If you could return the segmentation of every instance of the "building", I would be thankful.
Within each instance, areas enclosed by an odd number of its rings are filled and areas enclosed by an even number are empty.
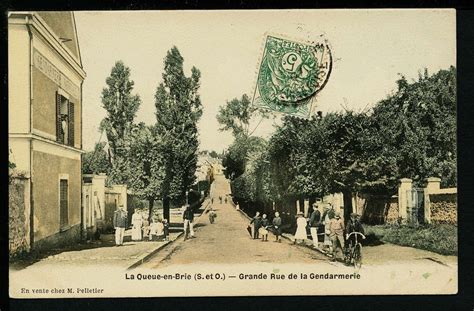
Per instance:
[[[129,224],[130,222],[133,211],[128,203],[127,185],[106,185],[107,176],[104,174],[83,174],[83,185],[82,189],[83,209],[82,226],[83,236],[89,240],[93,237],[97,230],[101,233],[109,232],[113,231],[113,216],[115,211],[122,205],[127,208],[129,215]]]
[[[16,169],[22,172],[29,184],[27,196],[28,218],[25,226],[29,227],[29,248],[34,250],[59,246],[81,239],[81,179],[82,129],[82,85],[86,74],[82,66],[74,16],[72,12],[62,12],[9,12],[8,17],[9,134],[10,160],[16,164]]]

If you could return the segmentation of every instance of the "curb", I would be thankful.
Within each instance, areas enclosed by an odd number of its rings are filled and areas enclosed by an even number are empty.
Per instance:
[[[135,268],[149,260],[149,259],[153,256],[160,250],[171,244],[179,238],[185,233],[182,232],[178,234],[175,239],[171,241],[167,241],[167,242],[159,246],[155,249],[148,253],[144,256],[136,261],[136,262],[129,266],[126,270],[130,270]]]
[[[141,265],[147,261],[159,251],[166,247],[166,246],[170,245],[184,235],[184,232],[180,232],[176,237],[176,238],[165,243],[159,246],[155,249],[148,253],[144,256],[128,267],[126,270],[130,270],[135,268]],[[208,209],[210,205],[209,200],[207,200],[207,204],[204,209],[202,213],[196,219],[196,225],[202,216]]]

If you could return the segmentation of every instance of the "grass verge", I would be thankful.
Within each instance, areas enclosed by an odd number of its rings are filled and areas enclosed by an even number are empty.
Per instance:
[[[442,224],[437,225],[423,225],[416,228],[407,226],[381,225],[370,226],[365,224],[364,226],[367,237],[374,236],[379,240],[385,242],[404,246],[408,246],[438,253],[444,255],[457,255],[458,251],[457,227],[452,225]]]

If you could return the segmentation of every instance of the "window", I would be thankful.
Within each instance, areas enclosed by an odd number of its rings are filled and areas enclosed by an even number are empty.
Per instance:
[[[60,179],[60,229],[64,229],[65,228],[69,225],[68,212],[68,180],[66,179]]]
[[[74,146],[74,103],[70,102],[67,98],[56,92],[56,131],[57,141],[63,144]]]

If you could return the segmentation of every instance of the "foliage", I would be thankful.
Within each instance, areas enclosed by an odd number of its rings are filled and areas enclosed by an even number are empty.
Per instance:
[[[446,70],[441,70],[430,77],[427,71],[420,75],[418,81],[409,84],[403,76],[397,82],[399,91],[381,102],[374,108],[373,117],[376,132],[380,143],[387,147],[381,149],[380,157],[389,156],[394,164],[394,174],[396,178],[406,177],[412,178],[417,185],[421,185],[426,177],[441,177],[444,186],[456,186],[456,156],[457,152],[456,141],[456,71],[453,66]]]
[[[248,137],[252,136],[255,130],[264,119],[269,117],[269,113],[265,111],[252,106],[248,95],[243,94],[240,100],[236,98],[226,102],[226,105],[219,108],[219,112],[217,116],[217,120],[221,126],[220,131],[232,131],[233,136],[236,138],[242,136]],[[256,117],[260,117],[259,121],[253,129],[251,127],[251,123]]]
[[[129,186],[133,193],[141,199],[149,201],[149,217],[152,217],[152,209],[155,201],[161,199],[162,191],[162,186],[165,173],[163,164],[164,162],[163,147],[159,135],[157,135],[155,126],[147,126],[143,123],[134,126],[131,137],[130,156],[129,160],[131,172],[128,182]]]
[[[247,165],[251,159],[255,158],[259,153],[264,151],[266,143],[264,139],[259,137],[246,136],[242,135],[235,138],[233,143],[228,149],[222,161],[222,165],[226,168],[225,172],[225,176],[231,180],[234,180],[245,172]]]
[[[195,173],[197,166],[197,158],[199,142],[198,140],[197,123],[202,114],[202,107],[198,90],[200,86],[200,71],[192,66],[190,78],[185,76],[183,68],[184,60],[177,48],[173,47],[166,55],[164,62],[163,82],[159,84],[155,96],[156,117],[157,121],[155,130],[161,141],[164,167],[164,176],[162,184],[162,195],[178,203],[184,199],[185,193],[195,181]]]
[[[273,201],[320,197],[331,193],[342,192],[345,197],[345,213],[351,211],[351,192],[390,196],[396,192],[399,178],[412,178],[417,186],[421,186],[427,177],[441,177],[444,186],[456,186],[456,82],[455,67],[448,70],[442,70],[431,76],[426,72],[420,75],[419,79],[410,83],[403,77],[397,81],[398,88],[395,92],[375,105],[372,111],[355,112],[351,111],[329,113],[320,118],[314,117],[309,120],[290,117],[285,117],[260,154],[249,161],[248,155],[253,146],[243,138],[237,137],[225,157],[223,163],[226,167],[228,176],[233,180],[233,190],[238,198],[258,203],[267,203]]]
[[[213,150],[209,152],[209,156],[213,158],[218,159],[220,158],[220,155],[215,151]]]
[[[251,105],[248,95],[243,94],[240,100],[236,98],[226,102],[226,106],[221,106],[217,116],[217,120],[221,125],[220,131],[231,131],[234,137],[234,142],[223,156],[222,163],[225,168],[225,176],[233,180],[237,178],[244,173],[249,157],[253,157],[258,150],[262,150],[262,147],[265,143],[262,138],[252,136],[254,132],[265,118],[269,117],[268,113]],[[252,129],[250,124],[258,118],[260,118],[257,124]]]
[[[110,148],[110,160],[112,167],[110,171],[110,177],[114,183],[126,183],[129,173],[128,153],[130,145],[130,132],[132,128],[134,119],[140,105],[141,101],[138,95],[132,95],[134,83],[130,78],[130,69],[124,65],[123,61],[117,61],[111,71],[111,75],[106,80],[107,87],[102,90],[102,106],[107,111],[107,115],[102,121],[100,126],[101,130],[105,130]]]
[[[104,149],[106,144],[107,143],[101,142],[96,144],[93,151],[88,152],[83,155],[82,164],[82,170],[83,174],[91,174],[108,173],[111,169],[108,157],[107,153]]]

